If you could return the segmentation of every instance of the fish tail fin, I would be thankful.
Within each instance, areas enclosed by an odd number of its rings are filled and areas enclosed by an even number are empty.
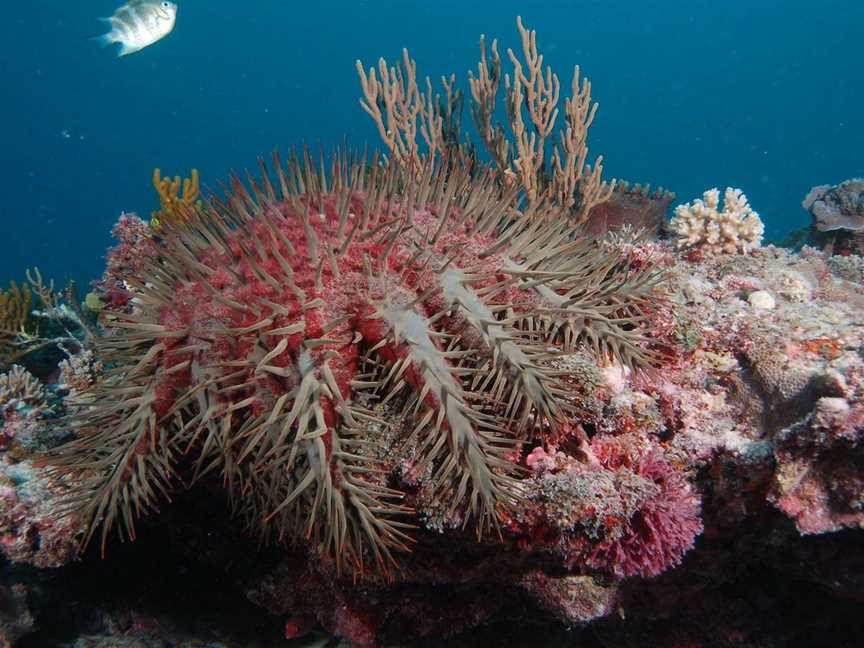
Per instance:
[[[139,47],[129,46],[123,43],[116,56],[121,57],[137,52],[143,48]]]
[[[101,48],[105,48],[116,42],[117,42],[113,32],[109,32],[109,33],[97,36],[91,37],[90,36],[89,40],[95,43],[101,47]]]
[[[95,42],[103,48],[120,41],[119,35],[113,17],[100,17],[99,20],[111,25],[110,31],[101,35],[92,37],[90,40]]]
[[[110,25],[110,31],[104,34],[90,38],[90,40],[96,42],[100,47],[104,48],[109,46],[114,43],[121,42],[120,34],[117,28],[117,20],[112,16],[110,17],[99,17],[98,20]]]

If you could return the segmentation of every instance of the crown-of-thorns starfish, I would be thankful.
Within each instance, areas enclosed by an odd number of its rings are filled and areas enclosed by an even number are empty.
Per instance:
[[[113,324],[126,332],[101,339],[101,351],[115,366],[82,400],[84,411],[74,419],[79,436],[47,457],[55,472],[71,473],[77,485],[67,504],[90,522],[85,544],[101,524],[102,546],[115,523],[134,538],[136,518],[169,494],[182,454],[194,457],[194,477],[220,471],[233,505],[263,537],[301,541],[362,573],[365,561],[384,571],[396,563],[396,553],[410,547],[411,510],[381,467],[370,427],[395,424],[380,417],[383,404],[399,404],[402,444],[413,444],[418,471],[429,471],[435,500],[486,532],[520,501],[517,447],[521,441],[548,433],[564,420],[562,391],[549,360],[579,346],[631,366],[653,361],[640,329],[657,276],[629,271],[618,255],[577,237],[565,218],[526,217],[515,209],[516,196],[491,174],[470,174],[428,166],[407,172],[392,164],[335,156],[330,173],[318,172],[308,154],[283,166],[276,155],[273,178],[262,162],[262,178],[250,181],[251,193],[235,178],[230,191],[176,226],[166,224],[155,253],[138,275],[123,278],[135,293],[131,312],[117,314]]]

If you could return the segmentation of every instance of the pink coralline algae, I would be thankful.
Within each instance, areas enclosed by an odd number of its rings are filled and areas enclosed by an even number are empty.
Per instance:
[[[703,530],[700,514],[700,501],[680,471],[673,468],[658,449],[647,443],[622,437],[600,438],[591,448],[607,470],[630,473],[647,483],[642,487],[647,495],[637,510],[624,520],[616,521],[622,528],[610,534],[590,550],[586,561],[589,566],[608,569],[620,579],[635,575],[648,577],[657,575],[680,563],[685,553],[693,547],[694,540]]]
[[[647,438],[626,435],[617,437],[597,437],[586,449],[587,463],[572,460],[561,454],[539,462],[539,453],[532,454],[534,469],[540,473],[536,479],[537,498],[543,512],[540,518],[555,527],[552,543],[556,552],[564,555],[572,568],[590,569],[622,578],[635,576],[652,577],[678,564],[702,531],[699,499],[680,472],[672,467],[663,455],[662,450]]]
[[[77,537],[81,531],[81,527],[74,518],[59,516],[56,510],[57,501],[64,489],[52,483],[42,469],[34,466],[29,462],[16,462],[6,454],[0,456],[0,554],[10,561],[29,564],[39,567],[57,567],[68,563],[77,553]]]

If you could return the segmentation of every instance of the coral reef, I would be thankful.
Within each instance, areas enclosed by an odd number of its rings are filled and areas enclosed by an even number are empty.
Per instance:
[[[29,285],[25,284],[21,289],[13,280],[8,290],[0,292],[0,327],[5,335],[15,335],[26,330],[26,326],[30,316],[32,297]]]
[[[26,272],[27,283],[20,288],[12,281],[8,291],[0,292],[0,370],[7,370],[16,363],[21,365],[41,378],[46,376],[44,372],[54,370],[57,359],[65,352],[60,348],[64,345],[76,350],[81,348],[82,340],[93,334],[77,300],[74,282],[70,282],[64,291],[55,293],[53,280],[46,284],[37,267]]]
[[[41,411],[45,406],[46,399],[43,387],[36,378],[31,375],[26,369],[17,365],[13,365],[10,370],[0,376],[0,409],[5,415],[25,409]]]
[[[679,241],[657,240],[638,218],[654,222],[670,196],[623,187],[614,193],[587,160],[586,132],[596,108],[577,68],[558,151],[549,152],[560,85],[538,52],[534,34],[518,22],[523,56],[508,52],[515,76],[503,78],[507,128],[494,120],[502,70],[496,44],[481,47],[481,64],[471,82],[474,116],[493,163],[486,169],[459,133],[462,95],[450,76],[442,99],[419,89],[413,60],[361,74],[366,109],[378,125],[391,159],[337,152],[330,161],[293,156],[219,196],[197,203],[197,174],[181,195],[180,180],[153,178],[174,214],[152,227],[133,214],[121,214],[104,273],[82,307],[72,287],[59,294],[36,273],[0,301],[15,324],[8,338],[20,346],[35,336],[49,353],[27,353],[0,378],[0,549],[5,564],[0,589],[0,643],[42,646],[204,646],[343,645],[840,646],[860,644],[864,590],[864,261],[846,246],[839,257],[804,245],[797,253],[761,243],[761,223],[740,191],[727,189],[723,211],[717,189],[678,210],[670,226]],[[600,233],[620,215],[620,229]]]
[[[83,527],[72,517],[59,515],[57,504],[65,489],[48,479],[43,469],[28,460],[17,462],[8,453],[0,457],[0,553],[14,563],[25,563],[39,567],[57,567],[70,562],[77,552],[77,538]],[[33,432],[32,428],[23,432]]]
[[[551,520],[557,531],[553,548],[572,567],[582,564],[620,579],[637,575],[648,577],[655,576],[680,563],[684,554],[692,548],[695,537],[702,532],[699,500],[679,471],[670,466],[660,449],[647,438],[627,434],[615,437],[599,437],[583,446],[589,462],[574,461],[561,452],[550,458],[539,447],[531,456],[534,469],[538,474],[532,491],[533,499],[539,503],[545,520]]]
[[[725,254],[746,253],[760,246],[765,227],[758,215],[749,205],[745,196],[741,190],[728,187],[724,193],[722,210],[720,210],[720,195],[718,189],[711,189],[703,193],[704,198],[676,207],[674,216],[669,223],[668,229],[676,239],[676,245],[679,249],[694,248],[706,254]]]
[[[402,365],[369,351],[378,341],[370,339],[351,390],[363,392],[363,447],[348,467],[376,467],[360,479],[387,491],[378,514],[388,523],[411,522],[413,528],[398,527],[412,553],[386,546],[400,566],[376,575],[373,544],[363,537],[343,564],[328,535],[328,510],[322,506],[310,527],[317,485],[298,493],[297,522],[281,529],[295,544],[249,551],[228,516],[220,514],[219,490],[228,479],[228,501],[260,535],[267,532],[243,506],[257,499],[241,460],[230,471],[202,452],[210,433],[196,404],[144,431],[161,444],[173,434],[188,434],[172,456],[160,456],[131,437],[135,461],[170,461],[175,504],[134,528],[163,554],[165,540],[181,532],[176,560],[227,575],[245,597],[282,621],[281,636],[300,637],[322,628],[357,645],[380,645],[426,637],[433,641],[475,632],[490,622],[575,624],[577,636],[609,646],[627,645],[627,633],[647,632],[663,645],[665,623],[704,643],[706,634],[727,633],[754,642],[767,635],[806,642],[807,631],[778,604],[784,627],[764,628],[760,617],[716,593],[699,609],[685,604],[687,598],[730,589],[760,598],[754,569],[765,570],[797,592],[798,583],[818,583],[836,612],[849,620],[864,591],[855,557],[862,549],[861,524],[864,332],[858,318],[864,291],[830,271],[831,258],[806,247],[800,255],[769,246],[744,255],[708,255],[700,259],[662,243],[616,235],[594,247],[615,253],[620,267],[637,267],[649,275],[662,265],[670,303],[652,310],[644,325],[657,350],[661,372],[575,340],[570,354],[534,360],[546,373],[561,417],[531,418],[520,431],[521,413],[535,407],[514,405],[511,441],[498,473],[519,489],[513,506],[496,505],[492,531],[477,536],[479,509],[452,505],[452,489],[434,478],[450,447],[424,465],[412,435],[423,409],[411,404],[410,364],[400,374],[406,385],[385,403],[392,389],[377,377],[398,374]],[[226,257],[215,253],[194,222],[162,239],[127,237],[149,251],[145,263],[121,264],[123,243],[102,285],[114,285],[124,273],[130,300],[107,305],[99,316],[108,335],[94,350],[98,357],[122,358],[122,350],[148,339],[137,353],[169,341],[177,345],[155,374],[171,376],[171,389],[157,381],[154,393],[171,402],[196,388],[180,367],[189,342],[163,334],[181,320],[185,330],[208,323],[208,336],[224,340],[196,358],[197,370],[213,376],[219,354],[243,348],[243,335],[258,340],[257,319],[226,320],[235,309],[219,300],[275,299],[264,274],[285,277],[276,249],[292,269],[292,284],[309,292],[317,287],[303,281],[303,259],[284,255],[279,234],[266,234],[264,223],[304,222],[306,199],[310,201],[308,223],[323,250],[340,212],[359,213],[371,185],[329,203],[319,175],[307,170],[300,177],[312,193],[276,196],[260,181],[255,198],[240,187],[216,208],[220,219],[242,206],[248,217],[217,236]],[[67,485],[46,483],[45,467],[9,463],[8,552],[19,562],[56,565],[72,557],[83,518],[54,519],[40,503],[66,499]],[[145,309],[150,289],[135,274],[163,282],[172,239],[232,262],[247,284],[223,274],[225,290],[207,308],[183,309],[210,292],[188,266],[171,308]],[[76,423],[78,440],[53,452],[63,456],[94,438],[111,440],[104,398],[147,367],[139,361],[108,370],[108,385],[84,355],[82,391],[64,399],[78,422],[96,414],[97,430]],[[230,429],[209,404],[214,430],[243,435],[217,437],[208,443],[241,458],[270,413],[232,409]],[[252,396],[250,382],[275,390],[266,369],[263,378],[245,372],[211,401],[227,408]],[[456,321],[451,312],[436,321],[436,334],[451,335],[458,325],[464,339],[475,340],[469,320]],[[78,467],[70,474],[75,493],[89,493],[97,472]],[[378,178],[383,182],[411,188],[418,181],[393,165]],[[309,249],[304,227],[278,229],[296,250]],[[295,486],[308,474],[309,451],[297,448]],[[279,365],[262,348],[251,366],[293,368],[297,360]],[[290,391],[272,397],[290,414],[297,404]],[[198,479],[192,491],[182,494],[175,476]],[[339,423],[321,437],[339,443],[345,430]],[[771,295],[774,308],[758,308],[752,295]],[[139,229],[139,222],[125,217],[119,237]],[[441,354],[467,349],[468,340],[442,347]],[[295,185],[297,165],[290,163],[285,186]],[[243,479],[242,496],[231,494],[231,479]],[[222,361],[230,375],[243,369],[243,363]],[[464,369],[473,367],[465,356],[447,360]],[[421,272],[411,294],[427,293]],[[270,505],[275,508],[293,494],[286,489]],[[272,264],[262,257],[251,231],[269,254]],[[329,261],[318,264],[325,288]],[[158,330],[143,314],[159,313]],[[166,636],[168,626],[139,636]],[[108,562],[118,560],[119,547],[112,544]],[[391,246],[390,258],[400,255],[398,241]],[[364,572],[352,572],[361,555]],[[332,287],[325,300],[337,306]],[[838,627],[823,630],[837,639]],[[458,384],[474,382],[470,372]]]
[[[803,533],[824,533],[846,528],[864,528],[864,406],[861,393],[849,393],[848,385],[845,396],[852,396],[853,405],[842,396],[825,396],[817,400],[811,413],[802,420],[783,430],[777,437],[775,455],[778,464],[770,499],[781,510],[795,520],[797,528]]]

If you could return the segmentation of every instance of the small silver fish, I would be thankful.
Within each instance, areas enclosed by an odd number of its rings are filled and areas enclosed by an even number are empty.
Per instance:
[[[100,19],[111,24],[111,31],[96,38],[103,47],[116,43],[122,44],[117,56],[124,56],[138,51],[158,41],[168,35],[175,26],[177,7],[176,3],[165,1],[141,0],[131,0],[117,9],[111,17]]]

